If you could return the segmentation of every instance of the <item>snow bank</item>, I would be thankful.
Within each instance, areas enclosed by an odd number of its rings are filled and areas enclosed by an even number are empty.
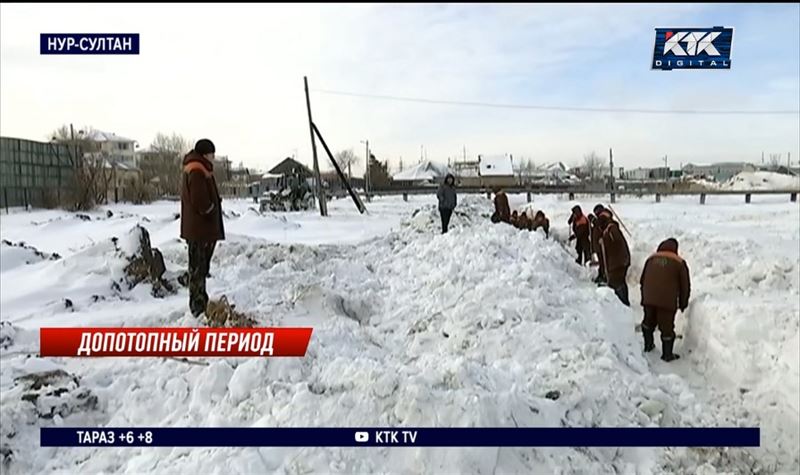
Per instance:
[[[800,189],[800,177],[772,172],[760,171],[755,172],[742,172],[733,177],[725,183],[721,185],[721,189],[740,190],[796,190]]]
[[[695,391],[708,393],[709,410],[728,420],[762,428],[762,449],[756,452],[763,465],[781,473],[793,473],[800,467],[800,414],[798,407],[800,392],[799,347],[800,329],[800,210],[795,203],[744,206],[732,200],[718,199],[719,204],[691,207],[681,200],[668,200],[653,208],[621,204],[616,207],[632,231],[632,268],[629,274],[632,301],[635,305],[640,299],[636,278],[640,275],[642,264],[661,240],[671,237],[678,238],[681,253],[687,260],[691,272],[693,293],[688,310],[676,319],[678,332],[685,335],[675,348],[684,357],[668,368],[682,376]]]
[[[52,472],[343,473],[387,472],[404,473],[708,473],[791,472],[799,466],[791,430],[797,427],[796,407],[786,401],[798,391],[790,380],[798,371],[790,356],[797,354],[797,223],[787,219],[796,208],[670,204],[670,198],[657,206],[621,203],[615,206],[633,233],[632,297],[638,298],[635,281],[643,259],[663,237],[677,236],[695,278],[695,297],[678,351],[686,356],[674,364],[661,363],[657,354],[642,355],[640,335],[632,331],[640,309],[623,307],[610,290],[591,285],[592,270],[575,265],[572,249],[542,235],[488,222],[492,202],[477,196],[463,196],[449,233],[441,236],[434,198],[417,201],[410,210],[401,200],[373,199],[368,217],[345,213],[323,220],[307,212],[285,217],[299,228],[258,227],[258,216],[232,218],[232,229],[241,224],[257,236],[232,233],[216,250],[208,289],[213,298],[223,293],[262,325],[311,326],[315,329],[305,359],[208,359],[206,366],[156,359],[49,359],[44,364],[24,354],[35,350],[36,327],[55,322],[66,325],[197,325],[186,309],[186,291],[161,300],[135,288],[124,300],[75,305],[74,313],[47,311],[37,302],[57,299],[70,289],[87,296],[125,265],[108,239],[57,262],[25,266],[3,273],[2,316],[19,326],[0,326],[3,370],[0,380],[1,417],[13,421],[15,436],[0,431],[0,449],[11,456],[8,474]],[[764,449],[661,449],[413,448],[373,450],[354,448],[265,448],[63,449],[38,447],[38,426],[422,426],[455,427],[729,426],[762,424]],[[23,396],[29,391],[22,375],[58,370],[69,400],[65,414],[44,419]],[[568,203],[536,197],[555,230],[566,229]],[[185,246],[173,238],[159,242],[169,269],[186,267]],[[345,244],[316,245],[326,227],[337,237],[365,228]],[[277,244],[290,231],[304,244]],[[97,402],[84,406],[78,397],[85,389]],[[21,289],[47,283],[40,293]],[[153,225],[163,219],[148,207]],[[704,222],[704,231],[689,227]]]
[[[0,272],[5,272],[21,266],[33,264],[48,260],[57,260],[61,258],[58,254],[50,254],[44,253],[32,246],[28,246],[24,242],[14,243],[3,239],[0,245]]]

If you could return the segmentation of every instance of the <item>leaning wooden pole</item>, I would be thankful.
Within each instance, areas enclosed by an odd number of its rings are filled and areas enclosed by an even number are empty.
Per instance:
[[[310,101],[307,77],[304,76],[304,84],[307,107],[308,119],[313,158],[313,168],[316,182],[317,194],[321,216],[327,216],[327,204],[325,198],[321,180],[316,146],[311,111]]]
[[[361,214],[366,213],[366,207],[352,188],[347,178],[339,166],[316,125],[312,123],[313,129],[320,141],[324,149],[335,169],[340,179],[344,184],[347,190],[358,209]]]

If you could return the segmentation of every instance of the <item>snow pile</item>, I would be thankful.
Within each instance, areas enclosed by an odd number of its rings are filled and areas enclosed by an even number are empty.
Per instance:
[[[56,253],[50,254],[42,252],[32,246],[27,245],[23,242],[13,243],[4,239],[0,244],[0,272],[5,272],[16,268],[20,266],[33,264],[47,260],[57,260],[62,257]]]
[[[130,301],[141,301],[147,295],[162,297],[174,294],[179,286],[179,272],[166,270],[163,257],[158,249],[150,247],[148,231],[137,224],[119,237],[112,237],[93,244],[78,252],[61,259],[43,261],[35,265],[19,267],[2,273],[3,302],[2,306],[3,318],[16,323],[30,318],[71,316],[66,321],[75,322],[74,312],[96,307],[99,302],[108,301],[108,306],[113,306],[113,302]]]
[[[763,171],[757,171],[755,172],[742,172],[733,177],[721,186],[722,189],[739,190],[800,190],[800,177],[796,176]]]
[[[781,200],[780,204],[743,207],[736,201],[692,209],[685,203],[661,203],[656,211],[620,204],[617,209],[631,228],[632,267],[628,277],[634,306],[639,301],[638,282],[642,264],[661,240],[671,237],[678,238],[681,256],[687,259],[692,279],[692,297],[687,312],[676,317],[677,331],[685,336],[675,350],[684,357],[669,367],[698,392],[707,392],[708,411],[736,419],[742,424],[762,427],[762,448],[757,453],[762,464],[785,473],[797,472],[800,467],[800,420],[798,404],[800,397],[800,347],[800,230],[797,204]],[[683,219],[664,220],[665,216],[687,216]]]
[[[468,195],[459,197],[459,202],[451,217],[449,229],[461,229],[468,226],[471,226],[480,221],[489,219],[492,211],[491,202],[482,196]],[[437,205],[431,204],[415,209],[409,218],[402,221],[400,226],[412,229],[419,233],[432,234],[430,233],[441,232],[441,218]]]

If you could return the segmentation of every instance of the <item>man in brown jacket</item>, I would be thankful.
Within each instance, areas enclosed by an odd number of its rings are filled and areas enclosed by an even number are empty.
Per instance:
[[[206,292],[206,281],[216,242],[224,239],[224,231],[221,201],[213,173],[213,163],[215,151],[214,143],[207,139],[201,139],[184,158],[181,197],[181,237],[187,241],[189,257],[189,277],[190,307],[192,314],[196,317],[205,312],[209,298]]]
[[[609,220],[613,220],[613,217],[610,211],[601,204],[597,204],[593,210],[593,215],[589,216],[591,227],[591,252],[597,256],[598,264],[598,274],[593,281],[598,284],[606,283],[605,268],[600,242],[602,235],[602,231],[597,223],[597,219],[601,214],[605,214]]]
[[[521,230],[525,230],[530,231],[532,223],[526,211],[524,211],[518,215],[517,222],[517,227]]]
[[[495,211],[491,218],[493,223],[502,222],[509,223],[511,216],[510,208],[508,198],[504,191],[498,187],[494,188],[495,197],[494,199]]]
[[[597,218],[598,227],[602,232],[600,243],[608,286],[612,288],[622,303],[629,307],[628,289],[626,281],[627,272],[630,265],[630,251],[626,240],[619,228],[619,224],[611,219],[606,213],[601,213]]]
[[[545,215],[543,211],[539,210],[536,214],[532,223],[532,230],[535,231],[540,228],[544,230],[546,238],[549,237],[549,219]]]
[[[571,209],[572,213],[567,223],[572,226],[572,234],[568,240],[576,240],[576,249],[578,256],[576,261],[579,265],[583,265],[591,260],[590,225],[587,217],[582,212],[581,207],[576,205]]]
[[[642,324],[642,329],[644,337],[644,351],[648,352],[655,348],[654,339],[654,330],[658,327],[662,342],[662,354],[661,359],[668,362],[680,358],[672,352],[675,338],[674,325],[675,314],[678,308],[683,313],[687,307],[690,294],[690,279],[688,265],[678,254],[678,242],[673,237],[664,241],[659,245],[656,253],[649,257],[644,266],[640,281],[642,298],[641,302],[644,309],[644,318]]]

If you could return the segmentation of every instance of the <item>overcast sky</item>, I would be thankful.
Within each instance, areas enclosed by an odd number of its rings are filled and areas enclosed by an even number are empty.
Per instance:
[[[676,109],[800,109],[800,5],[766,5],[522,5],[476,4],[454,5],[172,5],[168,4],[88,5],[0,5],[0,134],[44,141],[52,130],[67,122],[130,136],[146,148],[157,132],[177,132],[191,139],[208,137],[235,162],[266,169],[294,153],[309,165],[311,152],[302,81],[307,74],[312,88],[444,100],[563,106]],[[441,161],[466,155],[508,153],[543,163],[558,160],[577,165],[592,150],[606,157],[611,146],[617,163],[628,168],[659,165],[666,154],[670,165],[728,160],[760,161],[762,152],[789,154],[795,164],[800,158],[800,115],[643,115],[484,108],[389,101],[312,93],[313,117],[333,150],[352,148],[363,157],[362,139],[369,139],[374,154],[395,169],[401,156],[405,165],[418,162],[423,144],[429,160]],[[715,26],[735,27],[731,71],[650,71],[656,27]],[[43,33],[141,33],[140,56],[40,56],[38,34]]]

